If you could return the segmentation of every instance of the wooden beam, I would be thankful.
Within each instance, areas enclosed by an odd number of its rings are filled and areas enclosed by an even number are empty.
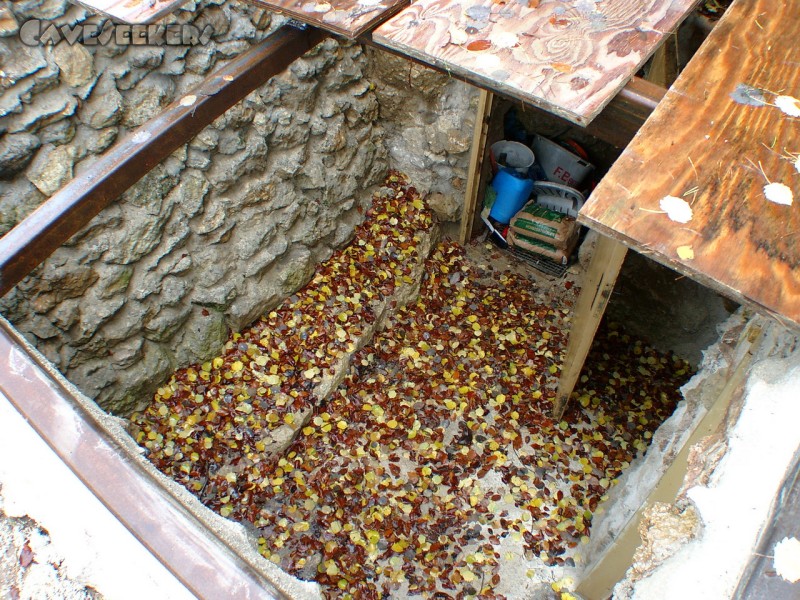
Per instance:
[[[324,39],[325,33],[313,29],[302,31],[286,25],[258,45],[233,60],[206,79],[190,92],[167,107],[161,114],[132,132],[114,146],[88,169],[73,179],[9,232],[0,239],[0,296],[4,295],[101,211],[180,146],[186,143],[225,111]]]
[[[493,96],[492,92],[481,89],[476,113],[467,179],[467,185],[465,193],[464,205],[461,218],[459,240],[463,245],[470,241],[477,207],[480,201],[479,197],[482,169],[487,151],[486,142],[493,101]]]
[[[603,315],[627,251],[626,247],[610,238],[600,235],[586,275],[574,313],[566,353],[553,410],[554,417],[560,420],[576,383],[598,327]]]

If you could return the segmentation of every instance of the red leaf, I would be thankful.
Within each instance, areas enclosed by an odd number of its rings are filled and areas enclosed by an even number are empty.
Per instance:
[[[489,49],[492,45],[490,41],[486,40],[477,40],[470,43],[466,46],[467,50],[474,52],[483,51]]]

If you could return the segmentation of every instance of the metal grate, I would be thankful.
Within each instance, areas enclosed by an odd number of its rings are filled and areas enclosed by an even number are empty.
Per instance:
[[[551,276],[560,277],[564,275],[568,267],[568,265],[557,262],[551,259],[535,253],[522,249],[514,247],[508,247],[509,251],[514,255],[535,268]]]

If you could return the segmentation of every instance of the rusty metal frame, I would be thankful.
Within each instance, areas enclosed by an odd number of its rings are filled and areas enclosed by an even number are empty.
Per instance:
[[[4,236],[0,240],[0,296],[5,295],[18,283],[96,215],[174,151],[188,141],[232,106],[324,39],[327,34],[317,29],[300,30],[285,25],[262,42],[231,61],[202,82],[190,92],[171,104],[159,115],[129,134],[83,173],[74,178]]]
[[[21,336],[0,319],[0,390],[59,457],[119,520],[184,586],[197,596],[204,599],[243,598],[265,600],[288,598],[228,544],[217,536],[164,487],[142,465],[114,440],[97,420],[39,358],[27,349]]]

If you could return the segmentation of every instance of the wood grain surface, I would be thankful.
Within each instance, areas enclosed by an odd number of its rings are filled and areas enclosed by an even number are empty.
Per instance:
[[[308,24],[350,38],[355,38],[384,20],[388,19],[408,4],[409,0],[245,0],[249,3],[282,13]]]
[[[189,1],[187,0],[76,0],[77,3],[94,11],[111,17],[118,21],[130,24],[143,24],[150,23],[168,14]]]
[[[797,46],[800,27],[800,0],[736,0],[636,137],[590,197],[578,220],[729,296],[748,303],[788,324],[800,325],[800,165],[800,119],[787,115],[776,104],[779,95],[800,98],[800,53]],[[669,195],[682,198],[692,205],[692,219],[680,224],[659,211],[661,199]],[[790,207],[768,201],[763,187],[769,183],[782,183],[792,191],[794,202]],[[691,248],[694,258],[680,258],[678,247]]]
[[[538,106],[581,125],[589,123],[637,71],[668,33],[672,32],[694,6],[697,0],[419,0],[373,32],[373,41],[477,80],[480,85]]]

